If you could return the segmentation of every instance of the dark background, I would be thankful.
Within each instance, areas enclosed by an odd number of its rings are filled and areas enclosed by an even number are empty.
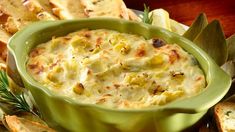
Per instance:
[[[128,8],[136,9],[139,10],[143,11],[143,3],[144,3],[150,7],[150,9],[162,8],[168,11],[170,15],[171,18],[176,20],[187,25],[190,25],[195,18],[196,18],[199,13],[204,12],[206,13],[209,22],[215,19],[219,20],[221,23],[225,33],[226,37],[228,37],[233,34],[235,33],[235,0],[124,0]]]

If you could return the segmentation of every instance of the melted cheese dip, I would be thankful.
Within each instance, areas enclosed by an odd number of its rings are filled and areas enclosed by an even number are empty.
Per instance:
[[[67,96],[81,103],[99,104],[114,108],[141,108],[159,105],[163,105],[174,100],[184,97],[184,98],[192,96],[198,93],[204,89],[206,85],[204,74],[197,64],[197,62],[194,57],[175,44],[165,44],[163,40],[155,39],[147,40],[143,37],[136,35],[122,33],[115,31],[102,29],[96,30],[91,30],[85,29],[67,35],[62,37],[53,37],[51,41],[39,45],[30,52],[27,64],[27,69],[33,78],[54,92],[64,96]]]

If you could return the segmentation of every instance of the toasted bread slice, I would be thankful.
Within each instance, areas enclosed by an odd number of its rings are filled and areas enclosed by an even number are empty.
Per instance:
[[[0,9],[3,13],[8,14],[8,15],[18,19],[20,19],[28,21],[33,21],[37,20],[36,16],[33,14],[29,12],[28,11],[23,5],[21,0],[0,0]]]
[[[7,44],[8,40],[10,39],[11,35],[4,30],[4,29],[0,27],[0,42],[5,43],[3,44]]]
[[[54,132],[56,131],[52,129],[45,125],[41,124],[37,122],[35,122],[22,118],[20,118],[16,116],[5,116],[6,122],[9,128],[12,132]]]
[[[16,33],[19,29],[20,27],[19,26],[23,25],[16,20],[18,19],[14,19],[11,15],[10,18],[9,16],[6,22],[3,27],[4,27],[6,31],[12,34]]]
[[[52,10],[52,6],[50,5],[49,0],[25,0],[23,3],[23,5],[27,7],[28,10],[36,15],[39,20],[57,20],[57,19],[53,14]]]
[[[83,18],[87,17],[84,12],[84,7],[82,5],[80,0],[49,0],[49,1],[53,6],[53,13],[61,19],[76,19]]]
[[[6,30],[11,33],[14,33],[22,28],[29,23],[33,22],[38,20],[36,16],[28,11],[23,5],[21,1],[22,0],[0,0],[0,9],[3,13],[8,15],[7,22],[5,24]]]
[[[0,10],[0,26],[4,25],[6,23],[9,16],[10,15],[8,15],[4,13]]]
[[[11,16],[9,17],[8,17],[7,21],[4,25],[3,27],[4,27],[7,32],[13,34],[15,33],[29,24],[33,22],[33,21],[24,20],[19,18],[16,18]]]
[[[6,45],[1,42],[0,43],[0,63],[4,63],[5,64],[7,56],[7,50]]]
[[[224,132],[234,132],[235,130],[235,103],[229,102],[222,102],[224,103],[220,103],[216,105],[214,110],[216,122],[218,127],[219,131]]]
[[[6,71],[6,67],[7,67],[5,62],[3,62],[0,58],[0,70]]]
[[[85,8],[85,12],[88,17],[108,17],[121,18],[129,20],[128,9],[126,7],[125,3],[121,0],[81,0],[82,4]]]

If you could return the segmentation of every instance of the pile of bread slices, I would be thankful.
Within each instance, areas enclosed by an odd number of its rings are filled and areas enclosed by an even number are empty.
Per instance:
[[[136,21],[140,21],[139,17],[131,10],[126,7],[125,3],[121,0],[0,0],[0,63],[5,61],[7,56],[6,51],[6,44],[11,36],[15,33],[29,24],[36,21],[45,20],[56,20],[77,19],[81,18],[104,17],[110,17]]]

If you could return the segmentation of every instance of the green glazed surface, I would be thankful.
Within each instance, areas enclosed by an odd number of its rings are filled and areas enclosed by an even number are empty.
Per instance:
[[[43,117],[51,127],[61,131],[95,132],[140,132],[144,131],[149,132],[157,131],[161,132],[166,131],[180,131],[193,125],[206,113],[208,109],[220,101],[230,88],[231,80],[229,76],[215,64],[215,62],[203,51],[190,41],[176,34],[163,29],[145,24],[116,19],[100,18],[96,18],[92,19],[86,19],[66,21],[51,21],[39,22],[31,25],[16,34],[12,37],[8,46],[9,50],[16,63],[16,67],[21,77],[26,88],[30,90],[38,108],[40,111]],[[49,90],[34,80],[26,71],[26,63],[30,50],[37,45],[50,40],[54,36],[62,36],[72,32],[83,28],[96,29],[102,28],[107,29],[116,30],[120,32],[138,34],[148,38],[156,37],[163,39],[169,43],[175,43],[179,45],[194,56],[195,56],[204,72],[206,76],[207,86],[205,90],[199,94],[190,98],[177,100],[167,104],[167,105],[141,109],[120,110],[92,104],[81,104],[69,98],[59,96]]]

